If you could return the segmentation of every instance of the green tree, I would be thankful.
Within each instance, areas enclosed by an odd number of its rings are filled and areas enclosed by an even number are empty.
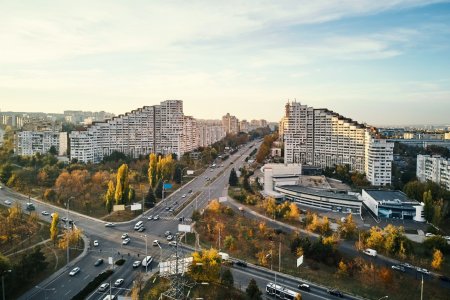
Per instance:
[[[163,181],[161,180],[159,180],[156,186],[155,193],[156,197],[160,198],[160,199],[162,198],[163,188]]]
[[[50,238],[53,242],[55,246],[56,242],[58,234],[58,227],[59,217],[58,213],[55,212],[53,215],[51,224],[50,229]]]
[[[423,196],[424,208],[424,212],[425,218],[427,221],[432,222],[433,220],[434,209],[433,204],[433,200],[431,190],[427,190],[429,191],[424,192]]]
[[[201,216],[200,212],[198,210],[194,210],[192,214],[192,220],[195,221],[195,222],[200,220]]]
[[[9,259],[1,253],[0,254],[0,274],[2,274],[6,271],[11,269],[11,263]]]
[[[230,173],[229,180],[229,185],[233,187],[236,187],[238,184],[238,178],[236,172],[234,168],[233,167]]]
[[[127,200],[128,200],[127,203],[133,203],[135,200],[135,190],[133,188],[129,188],[129,190]]]
[[[58,155],[58,152],[55,146],[51,146],[49,150],[49,154],[54,155]]]
[[[262,300],[262,293],[258,287],[256,281],[252,278],[249,283],[247,288],[246,289],[246,293],[247,299],[252,300]]]
[[[116,186],[115,195],[115,200],[116,204],[125,204],[128,197],[129,189],[128,169],[128,165],[126,164],[122,164],[119,168],[117,174]]]
[[[115,193],[115,189],[114,184],[112,180],[111,179],[108,183],[108,189],[105,195],[105,203],[108,213],[111,213],[113,206],[114,197]]]
[[[173,179],[177,184],[181,184],[182,182],[182,171],[183,169],[181,165],[177,164],[176,163]]]
[[[226,269],[222,274],[221,283],[227,286],[228,286],[232,287],[234,284],[234,279],[232,274],[230,270],[231,269]]]
[[[156,199],[155,194],[151,186],[150,186],[147,193],[145,197],[145,205],[148,207],[153,207],[155,205]]]

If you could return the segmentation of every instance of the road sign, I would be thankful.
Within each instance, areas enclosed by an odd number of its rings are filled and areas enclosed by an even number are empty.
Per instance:
[[[223,197],[219,197],[219,203],[226,202],[227,201],[227,197],[225,196]]]
[[[164,183],[163,187],[164,187],[165,190],[170,189],[172,188],[172,184],[168,183]]]
[[[108,264],[112,265],[113,263],[113,257],[108,257]]]

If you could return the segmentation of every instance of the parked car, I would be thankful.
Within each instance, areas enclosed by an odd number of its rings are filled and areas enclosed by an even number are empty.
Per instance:
[[[125,245],[129,244],[130,240],[130,238],[125,238],[122,243],[124,245]]]
[[[129,237],[128,233],[123,233],[121,237],[123,239],[125,239]]]
[[[124,281],[124,279],[120,278],[116,280],[114,284],[115,287],[116,285],[116,287],[121,285]]]
[[[45,211],[42,211],[41,214],[45,216],[49,215],[49,212]]]
[[[405,272],[405,268],[403,266],[399,265],[392,265],[391,267],[393,270],[397,270],[401,272]]]
[[[93,244],[95,248],[96,247],[100,245],[99,244],[98,240],[94,240]]]
[[[6,205],[10,205],[13,203],[9,200],[5,200],[4,202]]]
[[[310,286],[308,284],[304,284],[303,282],[303,284],[299,284],[298,287],[300,290],[309,291],[310,291]]]
[[[330,289],[332,290],[327,290],[327,291],[330,295],[337,296],[343,298],[343,296],[342,292],[338,291],[340,290],[334,289]]]
[[[109,283],[105,283],[101,284],[98,290],[98,291],[102,292],[106,291],[109,287]]]
[[[79,271],[80,273],[80,269],[79,267],[75,267],[75,268],[71,270],[69,274],[71,276],[75,276]]]
[[[133,268],[136,268],[140,266],[141,265],[141,261],[139,259],[138,261],[134,261],[133,266]]]
[[[165,237],[166,237],[172,234],[171,233],[170,231],[167,231],[164,233]]]
[[[98,266],[102,264],[104,261],[102,258],[100,258],[95,262],[94,266]]]

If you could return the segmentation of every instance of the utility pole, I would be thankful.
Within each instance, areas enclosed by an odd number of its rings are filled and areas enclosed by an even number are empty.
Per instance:
[[[280,235],[279,246],[279,272],[281,272],[281,237]]]
[[[220,252],[221,249],[221,228],[219,225],[219,235],[218,248]]]
[[[68,232],[70,223],[69,220],[69,210],[70,200],[74,198],[75,197],[69,197],[67,201],[67,209],[66,213],[67,223],[67,227],[66,229]],[[69,266],[70,257],[69,248],[69,237],[67,234],[67,266]]]
[[[423,276],[422,274],[421,287],[421,300],[423,300],[423,282],[424,284],[423,280]]]

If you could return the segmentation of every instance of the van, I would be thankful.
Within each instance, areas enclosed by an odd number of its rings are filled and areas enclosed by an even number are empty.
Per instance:
[[[365,249],[363,252],[364,254],[375,257],[377,256],[377,251],[373,249],[367,248],[369,249]]]
[[[230,258],[229,254],[222,252],[220,252],[218,253],[222,260],[226,261],[230,259]]]
[[[136,223],[134,227],[134,230],[136,230],[140,229],[143,225],[143,221],[140,221]]]
[[[110,295],[112,296],[108,295],[106,296],[104,296],[106,297],[102,299],[105,300],[111,300],[115,299],[115,295]]]

